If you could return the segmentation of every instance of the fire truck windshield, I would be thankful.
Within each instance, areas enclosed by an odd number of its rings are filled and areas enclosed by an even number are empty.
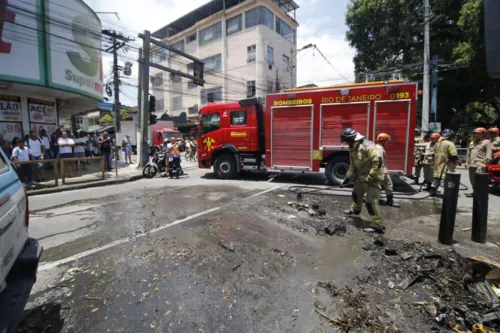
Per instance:
[[[202,116],[201,123],[201,134],[206,134],[214,131],[219,129],[220,127],[220,114],[216,113],[214,114],[206,114]]]

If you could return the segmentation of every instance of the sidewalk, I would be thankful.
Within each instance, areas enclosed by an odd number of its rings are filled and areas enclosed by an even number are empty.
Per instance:
[[[72,171],[72,176],[65,179],[66,184],[62,186],[62,180],[59,176],[59,186],[55,186],[55,182],[53,178],[45,182],[41,182],[34,188],[28,190],[28,196],[40,195],[73,190],[96,187],[118,184],[138,180],[144,178],[142,174],[143,169],[138,167],[137,160],[137,155],[132,155],[132,164],[128,164],[121,160],[118,163],[118,176],[115,169],[109,172],[105,171],[105,180],[102,180],[102,172],[100,168],[100,163],[93,163],[92,161],[86,166],[87,170],[81,170],[78,172]],[[183,170],[189,170],[197,168],[197,163],[182,161]],[[114,167],[115,163],[113,159],[112,166]]]

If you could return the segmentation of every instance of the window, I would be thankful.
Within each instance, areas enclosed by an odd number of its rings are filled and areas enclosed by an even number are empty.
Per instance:
[[[204,64],[204,71],[207,72],[217,72],[221,71],[221,54],[219,54],[214,56],[203,59],[202,61]]]
[[[182,109],[182,96],[177,96],[173,97],[173,110],[177,110]]]
[[[291,43],[295,44],[295,32],[287,23],[280,19],[281,18],[276,17],[276,32],[280,34],[280,35]]]
[[[164,110],[164,100],[162,99],[156,99],[155,104],[156,113],[157,112],[163,112]]]
[[[172,47],[180,51],[184,51],[184,39],[183,39],[179,41],[171,44],[171,48]]]
[[[285,71],[288,71],[289,69],[289,57],[285,55],[282,55],[282,60],[281,69]]]
[[[175,83],[180,83],[182,81],[182,77],[179,75],[175,74],[171,74],[172,82]]]
[[[265,7],[260,6],[252,9],[246,12],[245,13],[245,28],[249,28],[258,25],[264,25],[273,30],[273,25],[274,15],[270,10]]]
[[[214,114],[206,114],[202,115],[201,124],[202,122],[201,130],[201,134],[206,134],[220,129],[220,116],[219,112]]]
[[[5,173],[9,171],[8,162],[4,160],[3,156],[1,154],[0,157],[0,174],[1,174]]]
[[[252,45],[247,47],[247,61],[248,63],[256,61],[256,45]]]
[[[206,89],[201,90],[201,104],[204,105],[208,103],[209,102],[218,102],[222,101],[222,87],[218,87],[214,88]]]
[[[188,108],[188,114],[190,115],[194,115],[198,114],[198,108],[196,104],[195,106],[191,107]]]
[[[274,62],[274,51],[272,47],[271,46],[267,46],[267,51],[266,60],[271,66]]]
[[[256,90],[255,81],[247,81],[247,97],[254,97],[256,94]]]
[[[163,86],[163,73],[160,72],[153,76],[152,81],[153,87]]]
[[[196,39],[197,36],[195,32],[194,34],[187,36],[186,41],[186,43],[189,43],[197,40]]]
[[[153,62],[157,61],[160,62],[165,61],[168,59],[169,55],[169,51],[165,49],[160,49],[162,50],[152,51],[151,53],[151,57]]]
[[[227,20],[226,25],[227,25],[227,29],[226,33],[228,36],[234,33],[238,32],[242,30],[242,16],[241,14]]]
[[[231,125],[246,125],[247,123],[247,112],[243,110],[241,111],[235,111],[230,113],[230,119]]]
[[[188,86],[188,89],[196,88],[198,86],[192,81],[188,81],[187,88]]]
[[[221,22],[219,22],[215,24],[202,30],[200,30],[199,35],[199,46],[204,45],[221,37],[222,33],[222,27]]]
[[[270,80],[268,80],[267,83],[267,93],[273,93],[274,87],[274,82]]]

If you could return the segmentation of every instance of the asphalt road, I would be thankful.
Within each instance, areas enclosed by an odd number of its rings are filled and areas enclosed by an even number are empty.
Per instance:
[[[229,181],[218,180],[205,170],[194,169],[178,181],[158,178],[117,185],[30,197],[31,218],[30,235],[38,239],[45,249],[39,269],[38,280],[34,287],[18,332],[300,332],[333,331],[326,321],[315,313],[312,304],[317,300],[328,303],[329,299],[314,289],[318,281],[335,280],[338,285],[349,285],[354,275],[366,275],[370,257],[362,248],[362,241],[369,237],[361,231],[363,220],[350,224],[346,237],[327,238],[320,232],[328,222],[341,216],[341,211],[350,205],[349,189],[335,191],[336,197],[305,195],[305,200],[317,200],[327,211],[327,219],[310,218],[306,212],[296,212],[287,203],[296,200],[295,194],[287,190],[289,186],[307,184],[322,185],[325,179],[320,175],[284,175],[273,178],[266,174],[244,175],[242,179]],[[399,196],[403,205],[401,209],[384,208],[384,217],[388,225],[388,235],[435,242],[441,204],[440,199],[414,200],[426,196],[421,193],[413,196]],[[470,200],[462,196],[459,205],[461,210],[457,220],[457,249],[482,254],[499,253],[494,241],[500,241],[500,234],[492,232],[487,246],[472,245],[459,229],[470,224]],[[494,193],[490,198],[490,227],[498,230],[500,200]]]

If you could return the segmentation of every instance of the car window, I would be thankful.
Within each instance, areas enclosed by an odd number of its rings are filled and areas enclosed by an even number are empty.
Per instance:
[[[2,174],[8,172],[9,170],[8,162],[4,159],[4,155],[2,154],[0,154],[0,174]]]
[[[213,114],[204,114],[202,117],[202,123],[201,134],[206,134],[220,129],[220,115],[219,113],[215,113]]]
[[[230,117],[231,125],[246,125],[247,123],[247,114],[245,110],[240,110],[242,111],[234,111],[230,113]]]

